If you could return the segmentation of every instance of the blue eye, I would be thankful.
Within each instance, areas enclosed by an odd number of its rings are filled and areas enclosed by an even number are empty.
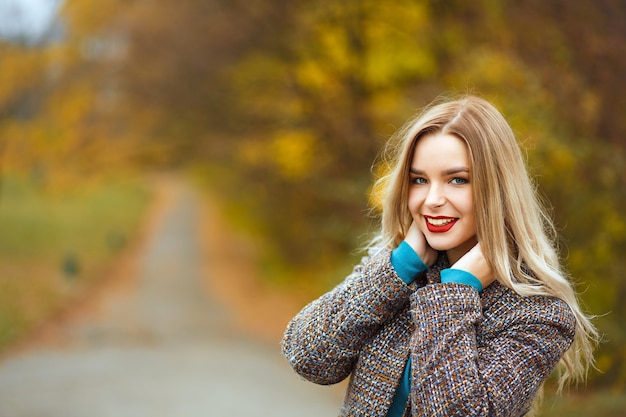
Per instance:
[[[415,178],[410,178],[410,183],[415,184],[426,184],[427,182],[428,181],[424,178],[420,177],[413,177]]]
[[[454,177],[450,182],[455,185],[461,185],[469,183],[469,180],[465,178],[458,177]]]

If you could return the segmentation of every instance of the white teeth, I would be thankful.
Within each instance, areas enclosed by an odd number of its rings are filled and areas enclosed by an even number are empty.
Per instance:
[[[442,226],[446,224],[450,223],[455,220],[451,218],[449,219],[439,219],[427,218],[428,223],[429,223],[435,226]]]

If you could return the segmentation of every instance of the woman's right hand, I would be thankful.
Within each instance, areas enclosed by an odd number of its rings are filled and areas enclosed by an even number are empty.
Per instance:
[[[404,239],[418,255],[424,264],[430,267],[434,264],[437,258],[438,254],[436,250],[429,246],[423,233],[419,229],[415,221],[413,221]]]

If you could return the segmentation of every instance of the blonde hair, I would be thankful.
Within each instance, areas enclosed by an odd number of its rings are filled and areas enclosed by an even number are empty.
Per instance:
[[[433,104],[408,122],[390,139],[386,154],[388,174],[378,180],[375,189],[383,192],[381,230],[375,241],[377,245],[394,248],[403,240],[412,220],[408,207],[409,168],[417,141],[423,136],[438,132],[457,136],[467,143],[471,165],[471,180],[474,195],[477,238],[499,282],[521,295],[545,295],[558,297],[567,303],[576,317],[576,333],[574,343],[560,361],[559,392],[569,381],[581,381],[586,378],[589,367],[593,365],[593,352],[598,335],[590,319],[580,308],[575,291],[561,267],[555,243],[557,234],[551,219],[542,206],[527,172],[523,157],[512,130],[498,110],[483,98],[468,96],[459,99]]]

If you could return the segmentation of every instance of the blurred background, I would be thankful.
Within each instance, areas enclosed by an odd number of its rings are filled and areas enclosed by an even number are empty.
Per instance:
[[[69,0],[0,0],[0,349],[10,346],[84,290],[136,235],[137,227],[152,197],[145,178],[162,171],[188,177],[215,196],[232,226],[248,235],[254,244],[263,281],[274,288],[290,288],[314,297],[346,276],[374,229],[377,213],[370,189],[377,172],[376,160],[387,138],[421,107],[445,93],[477,93],[496,103],[515,130],[541,194],[548,200],[561,236],[561,253],[589,313],[599,315],[595,322],[605,336],[587,385],[574,391],[567,402],[575,408],[626,410],[626,279],[626,153],[626,2],[622,0],[484,0],[469,2],[458,0],[337,1],[321,0],[101,0],[92,2]]]

